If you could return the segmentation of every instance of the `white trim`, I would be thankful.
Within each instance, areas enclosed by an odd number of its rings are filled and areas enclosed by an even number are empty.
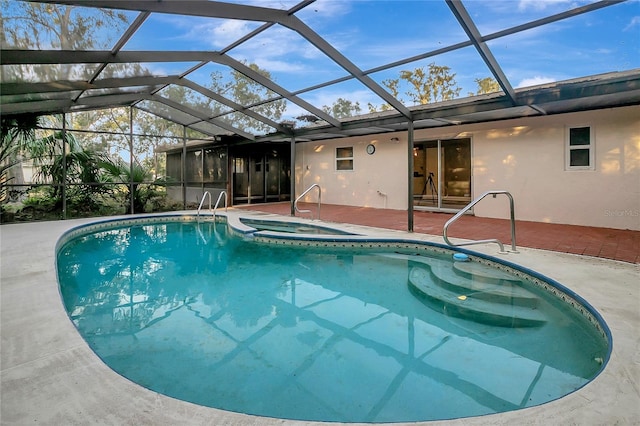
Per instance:
[[[565,171],[595,170],[595,133],[593,125],[585,124],[579,124],[577,125],[565,125],[565,140],[564,142],[565,146]],[[570,145],[570,133],[571,129],[576,129],[579,128],[589,128],[589,145]],[[571,166],[570,161],[570,154],[572,150],[576,150],[579,149],[589,149],[589,166]]]
[[[355,167],[354,153],[355,151],[353,145],[349,146],[337,146],[334,151],[334,170],[337,172],[350,172],[354,171]],[[338,161],[349,161],[349,159],[352,163],[351,169],[338,169]],[[337,152],[340,149],[351,149],[351,157],[338,157]]]

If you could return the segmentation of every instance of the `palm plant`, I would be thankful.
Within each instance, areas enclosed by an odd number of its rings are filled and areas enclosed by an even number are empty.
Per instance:
[[[22,155],[35,139],[35,130],[40,124],[40,117],[36,115],[28,114],[9,117],[2,117],[0,125],[0,201],[5,201],[7,194],[6,186],[16,177],[10,175],[10,169],[18,164],[22,161]]]
[[[102,174],[100,166],[105,157],[104,155],[85,148],[78,147],[63,154],[57,154],[48,162],[41,165],[38,175],[42,180],[54,183],[51,190],[51,197],[57,207],[62,203],[62,192],[63,184],[66,189],[66,197],[78,205],[83,205],[86,210],[97,206],[96,195],[108,191],[104,185],[106,182]]]
[[[120,159],[116,160],[107,159],[100,163],[100,168],[105,171],[106,179],[119,185],[125,195],[125,199],[129,201],[133,200],[133,213],[143,212],[146,203],[155,193],[152,186],[158,183],[144,184],[152,178],[151,172],[147,169],[135,161],[131,164],[126,163]]]

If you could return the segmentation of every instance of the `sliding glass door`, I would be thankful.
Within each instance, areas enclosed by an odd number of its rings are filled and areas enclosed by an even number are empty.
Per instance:
[[[444,211],[459,210],[471,201],[471,142],[469,138],[415,142],[413,151],[414,157],[414,185],[413,196],[414,208],[428,210],[439,210]]]

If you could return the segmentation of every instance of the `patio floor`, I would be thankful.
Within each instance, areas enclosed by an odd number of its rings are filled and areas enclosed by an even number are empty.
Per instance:
[[[517,246],[596,257],[640,264],[640,231],[567,225],[522,221],[516,221],[516,240]],[[407,211],[325,204],[321,204],[321,220],[328,222],[345,223],[395,230],[407,231]],[[474,240],[491,239],[496,238],[508,246],[511,241],[509,220],[485,218],[466,215],[450,226],[448,234],[450,238],[461,238]],[[453,214],[414,211],[414,233],[441,235],[445,223]],[[234,208],[251,210],[284,215],[290,215],[290,202],[233,206]],[[317,212],[317,205],[300,203],[299,208],[311,210],[313,213],[304,213],[299,216],[309,218]]]

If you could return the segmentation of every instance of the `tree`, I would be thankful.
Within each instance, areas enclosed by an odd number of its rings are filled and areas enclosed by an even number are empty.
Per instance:
[[[0,154],[0,202],[5,202],[8,196],[7,185],[15,183],[21,184],[22,168],[17,171],[11,170],[23,160],[22,156],[24,152],[35,138],[35,131],[40,123],[40,117],[32,114],[24,114],[19,116],[7,117],[1,117],[1,128],[0,133],[1,137]]]
[[[78,151],[79,146],[71,135],[56,131],[38,138],[38,131],[46,121],[46,126],[60,127],[54,116],[41,117],[35,114],[22,114],[15,116],[2,118],[2,145],[0,149],[0,170],[3,186],[9,183],[16,184],[23,184],[22,162],[31,160],[35,166],[41,168],[48,166],[54,161],[55,157],[63,152],[62,147],[65,143],[67,152]],[[53,182],[55,183],[62,182],[62,179]]]
[[[382,83],[392,95],[404,103],[400,96],[400,90],[401,86],[407,87],[405,94],[414,105],[421,105],[454,99],[461,91],[455,79],[456,73],[451,73],[451,69],[447,66],[439,66],[432,62],[425,71],[425,67],[419,67],[412,70],[402,70],[398,79],[386,79]],[[387,104],[383,104],[379,109],[383,111],[393,108]],[[378,109],[373,105],[369,103],[369,108],[370,112],[374,112]]]
[[[75,5],[70,6],[6,0],[1,0],[3,25],[0,33],[3,45],[13,48],[38,50],[43,49],[82,50],[110,49],[115,40],[100,36],[106,33],[106,29],[115,34],[120,33],[129,25],[129,20],[123,12],[108,9],[86,8]],[[13,66],[3,71],[3,81],[19,81],[32,79],[35,74],[42,81],[71,80],[85,80],[89,77],[84,65],[69,64],[58,66]],[[72,128],[93,129],[128,132],[128,109],[120,108],[94,111],[75,115],[79,118],[77,123],[72,123]],[[147,71],[139,64],[111,64],[102,71],[101,78],[131,75],[139,75]],[[99,150],[99,144],[104,149],[112,144],[109,135],[103,134],[91,137],[92,149]]]
[[[469,92],[468,96],[472,96],[484,94],[493,93],[501,90],[500,86],[494,78],[490,77],[486,77],[481,79],[477,78],[474,80],[478,86],[476,93]]]
[[[103,154],[77,146],[68,151],[54,155],[51,161],[41,165],[38,176],[44,181],[53,183],[49,191],[53,207],[59,209],[62,205],[63,195],[62,186],[57,185],[64,182],[68,204],[74,205],[84,211],[91,211],[99,207],[99,203],[96,199],[96,194],[104,194],[108,193],[108,188],[101,184],[105,183],[100,168],[100,164],[104,157]],[[61,133],[57,132],[51,139],[61,141]],[[67,140],[74,140],[68,133]]]
[[[75,49],[106,48],[112,46],[98,46],[98,40],[95,36],[101,29],[112,27],[124,29],[128,19],[124,13],[106,9],[99,9],[98,13],[94,13],[94,9],[87,9],[71,6],[2,0],[1,5],[4,13],[3,22],[2,40],[3,44],[17,48],[56,49]]]
[[[257,105],[251,109],[255,112],[269,118],[274,121],[279,121],[286,108],[286,102],[282,99],[264,103],[260,102],[275,96],[272,91],[238,71],[234,69],[229,74],[230,78],[226,78],[221,72],[216,71],[211,74],[211,82],[207,88],[227,98],[245,106]],[[272,130],[270,126],[245,114],[229,114],[221,116],[221,119],[242,131],[267,132]],[[207,108],[215,115],[222,113],[223,106],[207,98],[206,103]],[[252,63],[247,66],[268,79],[272,79],[270,73],[262,69],[256,64]]]
[[[89,211],[98,205],[94,198],[96,194],[106,192],[104,187],[98,185],[101,175],[98,163],[100,157],[93,151],[82,149],[71,133],[41,129],[45,127],[60,127],[53,116],[44,117],[30,114],[2,118],[2,148],[0,154],[2,167],[0,173],[2,185],[2,202],[8,201],[8,184],[25,184],[22,175],[22,163],[31,162],[35,169],[34,177],[38,183],[46,185],[25,186],[22,190],[16,190],[15,194],[28,193],[30,197],[22,201],[43,212],[59,211],[63,203],[63,184],[66,191],[65,195],[69,205],[74,205],[84,211]]]
[[[325,105],[321,108],[324,112],[336,118],[344,118],[354,116],[359,114],[361,110],[360,106],[358,102],[353,102],[344,98],[340,97],[333,103],[331,107]]]
[[[388,80],[383,80],[382,84],[387,87],[392,96],[399,100],[399,91],[400,79],[386,79]],[[385,103],[380,106],[380,111],[388,111],[394,108],[389,104]],[[368,103],[368,108],[370,113],[378,112],[378,108],[374,104]]]
[[[26,49],[45,50],[50,49],[73,50],[87,50],[112,47],[104,45],[97,36],[105,28],[125,30],[128,20],[124,13],[106,9],[88,9],[79,7],[6,0],[2,0],[0,4],[3,11],[1,37],[2,45],[17,49]],[[84,67],[72,64],[58,67],[52,66],[14,66],[4,71],[3,81],[26,81],[36,75],[41,80],[73,80],[81,77]]]
[[[149,170],[136,162],[131,165],[124,162],[120,159],[114,159],[106,158],[100,164],[100,168],[105,172],[105,180],[110,181],[117,185],[119,189],[125,195],[124,199],[127,204],[133,199],[133,213],[139,213],[144,212],[146,203],[155,195],[154,186],[162,183],[161,181],[157,181],[152,184],[146,184],[151,178]]]
[[[456,73],[450,74],[450,68],[446,66],[439,66],[434,63],[428,65],[428,70],[426,73],[424,67],[419,67],[412,71],[405,70],[401,72],[400,79],[405,81],[413,90],[405,92],[415,104],[421,105],[454,99],[458,95],[461,90],[457,85],[455,78]]]

